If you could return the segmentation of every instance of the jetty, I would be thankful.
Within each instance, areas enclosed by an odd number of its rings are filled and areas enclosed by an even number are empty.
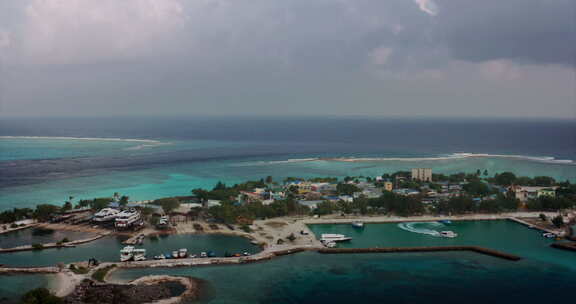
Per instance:
[[[513,261],[517,261],[522,259],[521,257],[491,249],[475,246],[430,246],[428,247],[396,247],[374,248],[324,248],[317,250],[319,253],[326,254],[345,254],[368,253],[392,253],[415,252],[438,252],[461,251],[469,251]]]
[[[558,243],[559,242],[550,244],[550,247],[565,250],[572,251],[576,251],[576,242],[566,242]]]
[[[78,245],[94,241],[103,237],[110,233],[103,233],[90,238],[79,240],[75,240],[64,243],[51,243],[41,244],[41,248],[35,248],[34,245],[27,245],[9,248],[0,249],[0,253],[6,253],[23,251],[40,250],[54,248],[61,248],[74,247]]]

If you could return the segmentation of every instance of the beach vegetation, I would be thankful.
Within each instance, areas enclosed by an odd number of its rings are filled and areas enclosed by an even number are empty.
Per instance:
[[[33,251],[34,250],[40,250],[44,249],[44,245],[39,243],[36,243],[32,244]]]
[[[48,204],[39,204],[41,205],[37,205],[35,211],[34,209],[33,217],[38,220],[41,221],[46,221],[50,219],[54,214],[58,213],[61,209],[59,206]]]
[[[95,280],[100,282],[104,282],[104,280],[109,271],[116,267],[117,266],[116,264],[112,264],[112,265],[107,266],[99,269],[94,272],[91,277]]]
[[[552,224],[558,228],[560,228],[564,226],[564,224],[563,217],[560,215],[555,216],[557,217],[552,218]]]
[[[76,264],[71,264],[69,267],[70,270],[76,274],[87,274],[89,271],[89,269],[85,267],[79,266],[74,265]]]
[[[503,186],[509,186],[515,183],[516,179],[516,175],[514,173],[510,172],[502,172],[504,173],[497,174],[495,175],[494,180],[496,184]]]
[[[53,294],[46,288],[38,288],[31,290],[24,294],[21,299],[21,304],[58,304],[63,303],[63,300]]]
[[[338,183],[336,187],[336,190],[338,194],[343,195],[352,195],[353,193],[361,191],[361,189],[356,186],[352,184],[344,183]]]
[[[178,199],[174,198],[161,198],[163,199],[158,199],[152,202],[152,204],[161,206],[165,213],[169,214],[180,206],[180,202]]]

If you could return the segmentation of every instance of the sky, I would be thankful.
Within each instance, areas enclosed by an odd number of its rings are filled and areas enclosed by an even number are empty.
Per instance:
[[[210,0],[0,0],[0,117],[34,116],[187,115],[253,115],[257,116],[326,115],[360,115],[390,117],[505,117],[576,118],[576,0]]]

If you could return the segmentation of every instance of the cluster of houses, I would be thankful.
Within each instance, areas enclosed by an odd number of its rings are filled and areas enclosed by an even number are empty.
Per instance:
[[[344,182],[353,185],[359,190],[350,195],[338,194],[336,182],[316,182],[301,180],[290,181],[280,185],[271,185],[267,188],[256,188],[251,191],[241,191],[236,198],[236,204],[243,204],[258,201],[266,205],[270,204],[277,200],[286,199],[290,193],[301,204],[313,208],[323,201],[338,201],[351,202],[360,197],[371,198],[379,198],[385,190],[399,195],[417,197],[427,204],[435,203],[457,197],[466,195],[464,188],[465,182],[457,182],[437,181],[432,184],[432,170],[428,168],[416,168],[411,170],[410,176],[397,176],[393,179],[386,179],[380,176],[373,178],[360,178]],[[512,192],[519,201],[523,202],[543,196],[555,197],[556,187],[542,187],[518,186],[504,187],[488,184],[489,188],[501,193]],[[419,188],[408,188],[402,187],[406,181],[419,181]],[[496,198],[496,193],[482,197],[474,197],[473,199],[478,202]],[[208,207],[219,205],[219,201],[208,201]]]

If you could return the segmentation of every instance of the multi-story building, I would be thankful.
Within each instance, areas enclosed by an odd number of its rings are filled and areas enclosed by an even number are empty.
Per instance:
[[[413,168],[411,171],[411,176],[412,180],[431,182],[432,180],[432,169],[430,168]]]

